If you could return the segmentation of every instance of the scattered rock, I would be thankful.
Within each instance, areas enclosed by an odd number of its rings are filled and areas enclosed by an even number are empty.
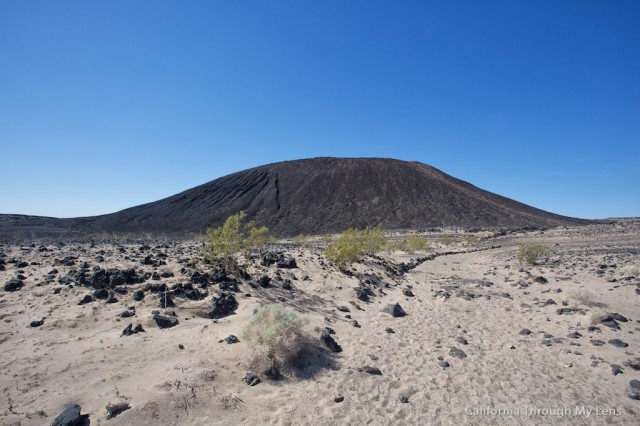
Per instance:
[[[134,328],[132,328],[132,324],[130,324],[122,331],[122,336],[130,336],[134,334],[140,333],[145,331],[141,324],[139,324]]]
[[[153,317],[154,320],[158,326],[158,327],[162,329],[169,328],[176,326],[179,322],[177,318],[173,316],[169,316],[157,314],[156,313]]]
[[[130,409],[130,404],[127,402],[118,402],[120,403],[112,404],[107,404],[106,408],[107,412],[107,414],[106,418],[109,419],[113,418],[117,416],[121,413],[129,409]]]
[[[400,396],[399,399],[400,402],[403,403],[409,403],[409,398],[406,396]]]
[[[409,297],[414,297],[414,295],[411,290],[412,289],[407,288],[404,288],[402,291],[403,295]]]
[[[636,358],[626,360],[623,364],[628,367],[632,368],[634,370],[640,370],[640,358],[636,357]]]
[[[629,387],[626,390],[626,396],[631,399],[636,400],[640,400],[640,390],[639,388]]]
[[[86,424],[89,416],[87,415],[81,415],[81,407],[77,404],[71,404],[53,421],[52,426],[80,426]]]
[[[391,315],[394,317],[402,317],[406,315],[407,315],[400,305],[401,304],[395,303],[397,304],[390,304],[385,306],[383,310],[383,312]]]
[[[619,374],[623,374],[623,370],[621,366],[616,364],[612,364],[610,365],[612,372],[612,374],[615,376]]]
[[[578,331],[570,333],[566,336],[569,338],[576,339],[582,337],[582,336]]]
[[[608,341],[608,343],[616,347],[620,348],[624,348],[629,346],[628,343],[625,342],[619,339],[612,339]]]
[[[36,328],[42,326],[44,323],[44,319],[40,319],[42,320],[35,320],[30,322],[30,327],[32,328]]]
[[[258,283],[261,287],[265,288],[269,287],[271,282],[271,278],[265,274],[258,279]]]
[[[16,291],[22,288],[24,284],[22,280],[16,279],[13,279],[6,281],[4,286],[4,290],[10,292]]]
[[[239,305],[234,296],[229,293],[223,292],[218,296],[212,298],[211,307],[208,313],[208,317],[213,319],[217,319],[225,317],[234,314]]]
[[[441,368],[445,369],[449,367],[450,367],[450,363],[444,360],[440,360],[439,362],[438,360],[438,364]]]
[[[276,267],[280,268],[287,269],[297,268],[296,260],[291,257],[287,257],[289,258],[280,258],[276,263]]]
[[[592,340],[589,342],[595,346],[602,346],[606,343],[604,341],[596,339]]]
[[[467,345],[468,343],[468,341],[463,337],[458,337],[454,340],[457,342],[463,345]]]
[[[368,374],[375,375],[382,375],[382,372],[376,367],[366,366],[364,366],[358,369],[359,372],[364,372]]]
[[[255,375],[250,373],[247,373],[243,378],[243,380],[246,384],[250,386],[254,386],[260,383],[261,383],[261,379]]]
[[[457,358],[461,358],[459,359],[465,358],[467,357],[466,353],[460,349],[455,347],[451,347],[449,353],[449,355],[451,355]]]
[[[385,327],[385,332],[389,334],[393,334],[396,332],[391,328],[387,327],[386,329]]]
[[[339,395],[334,396],[334,401],[335,403],[339,403],[343,402],[345,398],[344,397],[342,394],[337,394]]]
[[[230,335],[223,340],[228,344],[234,344],[239,342],[239,339],[234,335]]]
[[[331,335],[330,331],[326,328],[322,330],[321,335],[321,340],[324,344],[326,346],[332,351],[335,352],[342,352],[342,349],[340,345],[335,341]]]
[[[78,305],[82,305],[90,303],[94,301],[94,298],[90,295],[86,294],[78,303]]]
[[[525,328],[525,329],[520,330],[519,335],[528,335],[532,334],[532,331],[528,329]]]

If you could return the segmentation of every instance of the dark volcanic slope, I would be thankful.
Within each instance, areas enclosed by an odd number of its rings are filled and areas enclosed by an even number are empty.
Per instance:
[[[488,192],[445,174],[425,164],[388,159],[370,159],[316,158],[271,164],[231,174],[165,199],[103,216],[71,219],[49,219],[56,229],[80,232],[143,232],[166,233],[201,232],[210,226],[219,226],[230,215],[243,210],[260,225],[267,225],[276,235],[317,234],[382,223],[385,229],[453,226],[472,227],[496,227],[515,228],[532,226],[541,228],[587,223],[582,220],[552,214]],[[0,232],[20,225],[25,231],[42,230],[48,218],[5,216],[0,219]]]

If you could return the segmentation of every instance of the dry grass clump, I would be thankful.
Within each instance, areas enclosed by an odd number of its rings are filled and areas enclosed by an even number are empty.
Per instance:
[[[532,265],[534,265],[538,263],[542,257],[546,256],[551,252],[551,248],[545,244],[539,243],[520,244],[518,255],[518,259],[520,263],[526,263]]]
[[[603,319],[607,318],[610,315],[607,311],[602,308],[598,307],[591,309],[588,314],[590,322],[593,325],[601,323]]]
[[[593,293],[581,286],[581,287],[572,288],[566,291],[565,293],[569,303],[573,306],[585,306],[590,307],[599,306],[600,304],[597,299],[597,296]]]
[[[294,311],[279,304],[271,304],[259,308],[245,326],[241,336],[249,344],[250,350],[246,360],[246,365],[254,372],[259,374],[266,373],[276,375],[296,366],[308,346],[308,338],[304,332],[304,327],[307,323],[307,320]]]

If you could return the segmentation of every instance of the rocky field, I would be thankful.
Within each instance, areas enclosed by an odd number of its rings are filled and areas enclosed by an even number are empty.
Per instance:
[[[242,269],[233,273],[201,262],[202,241],[62,240],[3,241],[0,245],[0,423],[7,425],[52,425],[63,411],[72,423],[98,425],[329,424],[640,424],[640,220],[617,220],[611,223],[539,231],[473,234],[442,230],[426,234],[433,250],[411,254],[397,251],[367,258],[342,271],[327,263],[320,238],[298,244],[283,240],[254,255]],[[314,345],[299,368],[275,378],[246,369],[244,360],[250,349],[240,332],[257,307],[277,301],[305,315]],[[554,249],[537,266],[523,265],[517,259],[519,245],[539,241]]]

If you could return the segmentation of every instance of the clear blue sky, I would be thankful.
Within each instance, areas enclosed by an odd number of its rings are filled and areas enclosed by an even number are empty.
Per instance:
[[[579,217],[640,216],[640,1],[541,1],[356,1],[338,0],[316,1],[46,1],[2,0],[0,12],[0,212],[69,217],[107,213],[169,196],[235,171],[277,161],[320,156],[359,157],[387,157],[424,162],[482,188],[549,211]]]

